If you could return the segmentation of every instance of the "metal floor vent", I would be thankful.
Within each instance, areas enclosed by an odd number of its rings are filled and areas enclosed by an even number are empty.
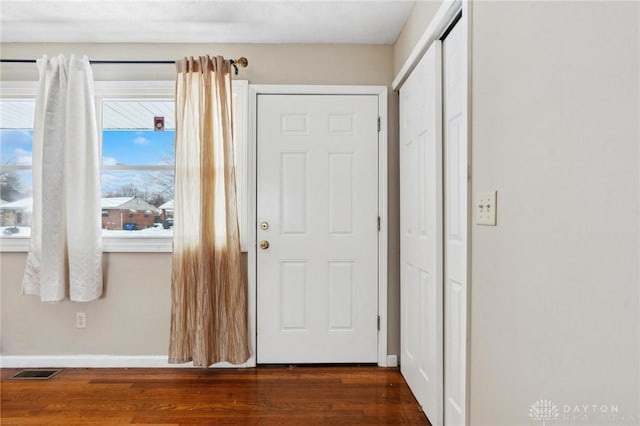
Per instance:
[[[26,369],[19,372],[9,379],[38,380],[46,380],[51,378],[61,372],[63,370],[57,369]]]

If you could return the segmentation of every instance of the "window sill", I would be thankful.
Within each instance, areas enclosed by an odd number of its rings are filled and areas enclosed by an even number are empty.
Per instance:
[[[171,253],[173,250],[173,238],[164,236],[147,236],[143,237],[135,236],[130,236],[106,237],[103,237],[103,252],[154,252]]]
[[[0,237],[0,252],[28,252],[30,239],[29,237],[19,237]]]
[[[135,236],[127,237],[122,236],[118,237],[103,237],[103,252],[125,252],[166,253],[172,253],[173,239],[170,237],[161,236],[155,237],[151,236],[141,237]],[[28,252],[29,248],[29,237],[2,237],[0,240],[0,252]]]

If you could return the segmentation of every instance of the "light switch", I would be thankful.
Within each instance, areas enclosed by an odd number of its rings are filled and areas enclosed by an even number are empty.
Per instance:
[[[476,192],[475,209],[476,224],[481,225],[496,226],[496,215],[497,205],[496,201],[497,197],[497,191],[491,191],[487,192]]]

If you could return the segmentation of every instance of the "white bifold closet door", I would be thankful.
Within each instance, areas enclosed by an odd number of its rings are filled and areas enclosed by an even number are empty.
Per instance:
[[[457,24],[449,33],[443,43],[442,50],[443,64],[443,128],[444,158],[444,327],[444,425],[464,425],[466,420],[466,354],[467,304],[468,194],[468,153],[466,109],[465,40],[465,26]]]
[[[442,54],[440,41],[435,41],[400,89],[400,175],[401,231],[401,371],[412,391],[433,425],[441,425],[443,421],[443,226],[442,115]]]
[[[401,286],[401,372],[433,425],[464,425],[466,421],[466,383],[468,207],[468,152],[466,106],[467,92],[465,52],[465,27],[456,24],[443,41],[434,42],[400,89]]]

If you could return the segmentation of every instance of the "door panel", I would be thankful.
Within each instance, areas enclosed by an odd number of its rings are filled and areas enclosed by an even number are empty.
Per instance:
[[[400,149],[401,257],[401,372],[433,425],[442,425],[443,368],[442,363],[443,328],[442,317],[443,302],[442,279],[443,275],[442,240],[443,221],[442,214],[442,153],[441,44],[435,41],[406,81],[400,91]]]
[[[444,339],[444,365],[445,425],[464,425],[466,414],[466,378],[467,270],[467,191],[468,173],[467,132],[464,112],[466,107],[466,83],[463,72],[464,48],[464,27],[458,23],[451,31],[443,43],[443,101],[444,147],[445,239],[444,243],[445,259],[444,280],[445,284]]]
[[[310,363],[377,362],[378,228],[378,97],[370,95],[258,95],[257,176],[257,240],[270,242],[268,249],[257,248],[257,358],[259,363]]]

